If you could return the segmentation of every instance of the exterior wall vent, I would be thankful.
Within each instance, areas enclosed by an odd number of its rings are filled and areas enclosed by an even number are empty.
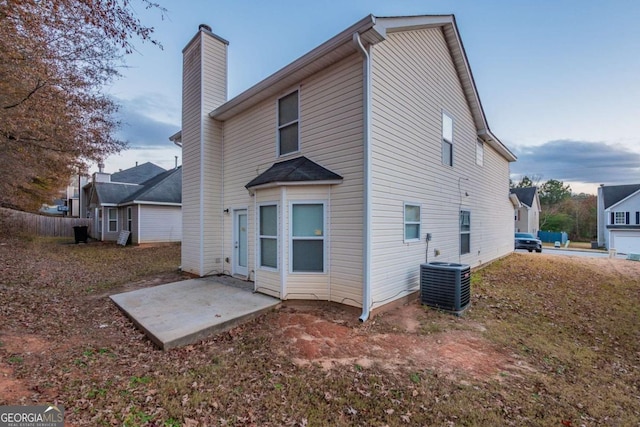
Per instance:
[[[421,300],[422,304],[438,309],[446,311],[459,316],[470,306],[470,283],[471,279],[470,266],[465,264],[461,264],[441,262],[421,263],[420,270],[420,280]]]

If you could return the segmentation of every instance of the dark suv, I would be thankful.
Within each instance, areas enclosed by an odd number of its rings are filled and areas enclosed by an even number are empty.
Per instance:
[[[539,253],[542,252],[542,245],[541,241],[532,234],[528,233],[515,233],[515,250],[520,249],[525,249],[531,252],[534,250]]]

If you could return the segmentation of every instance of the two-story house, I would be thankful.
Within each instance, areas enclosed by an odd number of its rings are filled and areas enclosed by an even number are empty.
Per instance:
[[[537,187],[533,187],[513,188],[510,190],[512,195],[516,196],[518,200],[518,204],[514,211],[515,228],[515,232],[521,232],[530,233],[536,236],[539,230],[539,226],[541,207]]]
[[[597,200],[598,206],[597,215],[598,245],[625,254],[640,254],[640,184],[632,184],[630,185],[601,185],[598,189]]]
[[[227,99],[227,43],[203,24],[183,51],[183,104],[181,142],[183,149],[183,224],[182,269],[200,277],[221,272],[254,281],[255,290],[282,299],[326,300],[362,308],[362,321],[373,311],[418,291],[420,263],[438,261],[469,264],[475,267],[513,252],[513,206],[509,196],[509,164],[516,156],[490,131],[453,15],[376,18],[371,14],[231,100]]]

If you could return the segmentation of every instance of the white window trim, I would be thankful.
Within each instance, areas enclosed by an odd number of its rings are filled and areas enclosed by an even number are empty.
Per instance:
[[[420,203],[414,202],[404,202],[403,207],[403,243],[413,243],[421,241],[422,229],[421,225],[422,219],[422,208]],[[415,206],[419,208],[419,219],[417,222],[413,221],[406,221],[406,206]],[[417,223],[418,227],[418,238],[408,239],[406,237],[406,225],[412,225]]]
[[[289,156],[295,154],[300,153],[300,113],[300,87],[294,89],[279,97],[276,101],[276,147],[277,157]],[[290,95],[295,92],[299,93],[297,97],[298,105],[298,110],[297,119],[293,121],[286,123],[282,125],[279,124],[279,118],[280,114],[279,109],[280,101],[281,99]],[[298,131],[297,140],[298,146],[297,150],[293,151],[283,154],[280,151],[281,144],[280,143],[280,130],[295,123],[299,124],[298,125]]]
[[[288,269],[290,274],[295,275],[324,275],[328,274],[328,259],[327,249],[328,245],[327,210],[328,200],[291,200],[289,203],[288,213],[289,223],[288,240],[289,238],[289,265]],[[319,237],[313,236],[308,236],[295,238],[293,235],[293,205],[302,205],[304,204],[323,204],[323,236]],[[323,240],[323,272],[315,272],[293,271],[293,240]]]
[[[614,212],[614,224],[612,225],[626,225],[626,212],[625,212],[618,211]],[[621,216],[621,221],[619,221],[619,213]]]
[[[258,268],[262,270],[274,272],[278,272],[281,264],[280,253],[280,237],[279,233],[280,227],[280,213],[279,204],[276,202],[263,202],[258,204],[257,212],[256,212],[258,221],[257,226],[258,243],[257,248],[258,259],[257,260]],[[276,206],[276,233],[275,237],[276,243],[276,268],[262,265],[261,250],[261,242],[262,238],[266,238],[273,239],[273,236],[264,235],[260,234],[261,206]]]
[[[118,212],[118,208],[113,208],[109,207],[111,208],[107,208],[107,232],[113,233],[118,231],[118,219],[119,215]],[[109,214],[112,210],[115,211],[115,219],[111,219]],[[110,225],[113,222],[115,222],[115,230],[112,231]]]
[[[442,151],[445,143],[449,144],[450,148],[450,163],[445,163],[444,157],[442,152],[441,154],[442,158],[441,160],[442,164],[449,167],[453,167],[454,161],[454,134],[455,122],[453,116],[443,109],[441,112],[441,149]],[[447,116],[451,121],[451,140],[446,139],[444,135],[444,116]]]
[[[460,209],[459,214],[458,220],[459,224],[459,232],[460,238],[459,243],[460,241],[459,254],[462,255],[467,255],[471,253],[471,210],[464,209]],[[462,212],[468,212],[469,216],[469,231],[464,231],[462,230],[462,226],[460,223],[460,218],[462,214]],[[465,234],[469,235],[469,251],[464,253],[463,254],[462,249],[461,238],[463,234]]]

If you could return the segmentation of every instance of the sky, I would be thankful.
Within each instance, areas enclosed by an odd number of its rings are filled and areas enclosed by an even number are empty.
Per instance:
[[[490,129],[519,159],[511,165],[511,178],[516,183],[525,175],[540,183],[553,179],[569,184],[574,192],[595,194],[599,185],[640,183],[640,18],[640,0],[326,0],[313,2],[301,0],[157,0],[167,11],[165,15],[133,3],[142,22],[155,28],[155,37],[163,46],[162,50],[149,43],[136,42],[136,52],[126,56],[121,78],[105,89],[121,106],[120,119],[124,122],[118,136],[129,142],[130,149],[105,160],[105,172],[116,172],[149,161],[168,169],[181,162],[181,150],[167,139],[181,128],[181,94],[182,50],[202,23],[208,24],[214,33],[230,42],[228,49],[228,94],[230,99],[282,68],[369,14],[384,16],[435,14],[454,14]]]

